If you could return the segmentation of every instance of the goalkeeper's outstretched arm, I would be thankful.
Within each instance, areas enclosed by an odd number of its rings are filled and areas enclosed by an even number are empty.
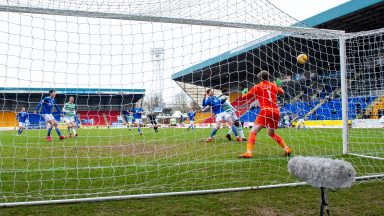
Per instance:
[[[246,93],[242,95],[242,99],[248,100],[249,99],[254,98],[257,93],[257,86],[254,86],[251,90]]]

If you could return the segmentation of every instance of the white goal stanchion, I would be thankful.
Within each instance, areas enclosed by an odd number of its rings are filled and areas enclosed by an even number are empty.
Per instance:
[[[383,80],[380,48],[383,49],[383,31],[352,33],[312,28],[292,18],[266,0],[244,0],[172,1],[166,0],[116,1],[37,1],[0,1],[0,90],[1,96],[0,127],[5,129],[0,132],[0,206],[8,206],[65,203],[227,192],[304,185],[290,176],[287,170],[288,158],[282,156],[283,151],[264,131],[258,135],[252,160],[243,160],[236,157],[246,149],[246,142],[231,142],[226,139],[227,127],[221,128],[211,143],[205,143],[215,122],[210,109],[202,113],[202,98],[208,88],[214,89],[216,95],[220,95],[226,90],[242,121],[252,122],[258,114],[258,108],[252,109],[251,102],[239,99],[241,91],[260,82],[256,75],[260,70],[269,70],[273,81],[281,79],[285,94],[278,97],[281,114],[281,128],[276,131],[293,149],[294,155],[304,155],[342,158],[352,163],[361,181],[378,178],[383,176],[384,139],[375,137],[384,133],[377,129],[354,128],[376,120],[362,121],[368,114],[379,113],[382,94],[378,80]],[[36,106],[48,93],[51,88],[57,91],[56,101],[61,111],[72,95],[75,100],[78,122],[81,126],[76,132],[80,135],[75,139],[73,130],[67,131],[66,123],[60,122],[58,126],[67,139],[60,141],[55,131],[51,132],[52,141],[47,141],[47,124]],[[23,106],[29,116],[30,126],[18,135],[18,123],[15,119]],[[188,128],[190,120],[184,121],[190,108],[197,112],[195,122],[200,128]],[[145,109],[141,119],[131,114],[135,107]],[[296,60],[299,54],[306,54],[309,59],[302,64]],[[355,113],[358,102],[364,112]],[[249,128],[244,128],[247,139]],[[157,125],[152,115],[157,115]],[[59,121],[58,113],[53,116]],[[372,62],[379,64],[371,67]]]
[[[342,101],[342,130],[343,150],[343,154],[348,154],[349,147],[348,138],[348,102],[347,81],[346,60],[346,47],[345,38],[341,37],[339,39],[339,43],[340,55],[339,53],[340,59],[340,71],[341,83],[342,97],[341,95]]]

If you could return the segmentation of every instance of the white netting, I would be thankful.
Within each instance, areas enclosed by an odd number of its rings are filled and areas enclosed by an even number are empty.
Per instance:
[[[352,129],[349,137],[351,153],[367,160],[374,166],[381,166],[384,162],[384,147],[381,138],[382,129],[384,126],[384,120],[380,118],[384,115],[383,85],[384,77],[384,30],[381,29],[372,31],[353,34],[351,38],[347,40],[347,49],[348,93],[349,99],[348,103],[349,113],[349,118],[352,119],[352,127],[357,129]],[[370,167],[364,167],[365,170],[373,169]]]
[[[0,124],[5,130],[0,132],[0,201],[4,202],[64,199],[232,188],[297,182],[287,172],[287,158],[281,156],[282,150],[264,132],[258,137],[253,160],[242,160],[235,158],[245,150],[246,143],[228,142],[225,137],[228,128],[221,129],[212,143],[205,143],[214,122],[210,112],[200,112],[202,96],[207,88],[214,88],[218,96],[224,88],[230,91],[229,96],[245,124],[254,121],[259,109],[250,109],[250,103],[238,99],[240,91],[259,82],[255,75],[262,69],[270,70],[273,79],[281,78],[285,94],[278,99],[282,114],[281,127],[298,126],[298,119],[306,119],[305,129],[285,128],[277,131],[293,149],[295,154],[342,158],[341,106],[339,38],[342,33],[308,28],[298,29],[298,21],[287,15],[266,0],[256,1],[241,0],[217,1],[0,1],[0,57],[1,113]],[[47,130],[40,115],[32,113],[41,99],[47,95],[50,88],[57,89],[57,101],[61,109],[70,96],[75,96],[80,124],[79,137],[60,141],[52,131],[53,142],[46,141]],[[373,39],[365,42],[359,38],[347,39],[348,75],[356,67],[364,67],[366,55],[376,55],[375,47],[383,48],[381,33],[373,33],[360,37]],[[379,138],[374,144],[371,140],[373,133],[368,130],[351,130],[351,152],[367,148],[363,153],[382,150]],[[348,155],[348,160],[358,168],[358,175],[382,174],[383,163]],[[139,135],[136,127],[130,127],[127,110],[131,110],[144,95],[143,104],[145,112],[143,135]],[[17,136],[15,116],[20,110],[24,106],[30,117],[32,127]],[[195,120],[196,130],[187,130],[190,121],[182,121],[190,106],[199,111]],[[367,95],[364,85],[350,81],[349,97]],[[156,112],[160,132],[154,132],[148,114]],[[309,60],[305,65],[297,64],[296,57],[302,53],[309,55]],[[360,43],[373,44],[362,49],[367,52],[360,52]],[[375,84],[370,81],[372,91],[380,88]],[[60,123],[63,134],[68,136],[65,126]],[[358,61],[351,64],[350,59],[353,54]],[[285,125],[284,117],[290,118]],[[246,138],[249,130],[244,129]]]
[[[146,0],[138,2],[133,0],[109,1],[95,0],[97,1],[52,1],[48,0],[38,1],[28,1],[1,1],[2,5],[18,7],[28,7],[51,10],[64,10],[69,15],[73,13],[70,11],[82,11],[90,13],[94,12],[107,13],[107,18],[113,18],[117,14],[123,14],[129,16],[139,16],[144,17],[148,16],[155,17],[174,18],[178,19],[183,18],[199,20],[247,23],[258,24],[282,26],[287,26],[295,23],[298,21],[284,13],[266,0],[257,1],[247,0],[236,0],[220,1],[216,0],[200,1],[180,1],[158,0],[154,1]]]

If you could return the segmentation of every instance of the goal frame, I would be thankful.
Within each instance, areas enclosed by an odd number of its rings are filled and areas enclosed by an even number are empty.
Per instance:
[[[348,130],[348,96],[346,60],[346,40],[349,36],[343,31],[320,29],[292,26],[283,26],[265,25],[245,23],[229,22],[176,18],[172,18],[152,16],[143,16],[111,13],[93,12],[74,10],[48,9],[32,7],[0,6],[0,11],[3,12],[53,15],[83,17],[109,19],[128,20],[132,21],[170,23],[176,24],[193,25],[208,26],[230,28],[237,28],[294,33],[307,33],[312,34],[321,31],[322,33],[331,35],[339,40],[340,56],[340,63],[342,110],[342,135],[343,155],[349,155]],[[117,196],[112,196],[89,198],[63,199],[55,200],[33,201],[20,202],[0,203],[0,207],[26,206],[31,205],[59,204],[85,202],[91,202],[121,200],[140,198],[151,198],[169,196],[194,195],[244,191],[285,187],[301,186],[307,184],[304,182],[298,182],[294,183],[290,183],[259,186],[221,189],[178,192],[160,193]],[[357,180],[383,178],[384,174],[380,175],[364,176],[356,177]]]

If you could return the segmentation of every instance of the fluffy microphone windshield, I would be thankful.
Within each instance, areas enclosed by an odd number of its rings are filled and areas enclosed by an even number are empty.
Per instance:
[[[350,188],[355,179],[356,173],[354,169],[350,163],[342,160],[337,160],[325,158],[313,157],[308,157],[298,156],[291,159],[288,164],[288,170],[290,174],[295,176],[300,179],[315,187],[321,188],[322,187],[331,189],[346,188]]]

